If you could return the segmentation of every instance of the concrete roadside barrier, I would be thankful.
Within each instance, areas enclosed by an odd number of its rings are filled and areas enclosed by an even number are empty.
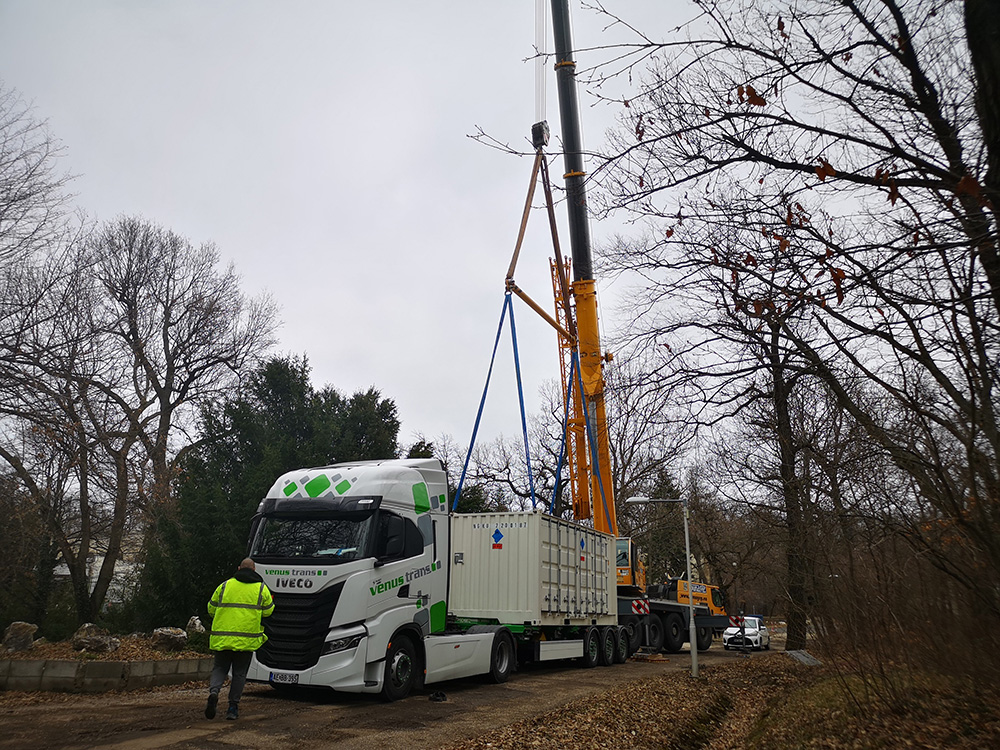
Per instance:
[[[204,658],[163,660],[139,662],[54,660],[0,660],[0,690],[15,691],[89,692],[88,693],[138,689],[196,681],[207,680],[211,672],[213,657]]]

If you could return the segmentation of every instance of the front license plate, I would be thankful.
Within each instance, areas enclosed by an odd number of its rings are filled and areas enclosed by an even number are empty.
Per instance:
[[[287,684],[297,684],[299,681],[299,675],[295,673],[270,672],[270,681],[274,683]]]

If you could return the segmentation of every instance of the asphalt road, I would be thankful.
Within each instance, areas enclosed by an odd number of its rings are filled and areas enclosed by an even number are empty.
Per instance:
[[[689,651],[652,661],[632,660],[624,664],[586,670],[569,663],[530,667],[516,673],[503,685],[486,684],[477,680],[459,680],[431,686],[399,702],[387,704],[374,697],[308,691],[286,696],[265,685],[248,685],[242,701],[239,721],[224,720],[225,688],[218,717],[211,722],[202,716],[208,688],[187,686],[101,695],[31,694],[0,693],[0,750],[111,748],[118,750],[201,750],[218,748],[387,750],[391,748],[439,748],[471,739],[511,723],[552,711],[562,705],[607,691],[622,684],[690,668]],[[717,642],[710,651],[699,654],[699,662],[705,666],[740,657],[734,652],[725,652]],[[431,701],[430,694],[443,690],[446,701]]]

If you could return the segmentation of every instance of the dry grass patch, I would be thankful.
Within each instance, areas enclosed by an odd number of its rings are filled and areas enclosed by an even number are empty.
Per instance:
[[[627,685],[453,746],[447,750],[518,750],[534,748],[572,747],[581,750],[694,750],[729,750],[785,748],[967,748],[1000,747],[1000,693],[980,691],[958,680],[925,682],[903,706],[888,707],[871,695],[860,701],[845,690],[851,680],[826,667],[807,667],[782,654],[769,654],[703,668],[701,680],[694,680],[686,673],[673,673]]]

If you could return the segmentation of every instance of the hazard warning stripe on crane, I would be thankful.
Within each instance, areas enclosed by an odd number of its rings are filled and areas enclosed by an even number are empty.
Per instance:
[[[633,614],[640,615],[648,615],[650,611],[648,599],[636,599],[632,601],[631,607]]]

